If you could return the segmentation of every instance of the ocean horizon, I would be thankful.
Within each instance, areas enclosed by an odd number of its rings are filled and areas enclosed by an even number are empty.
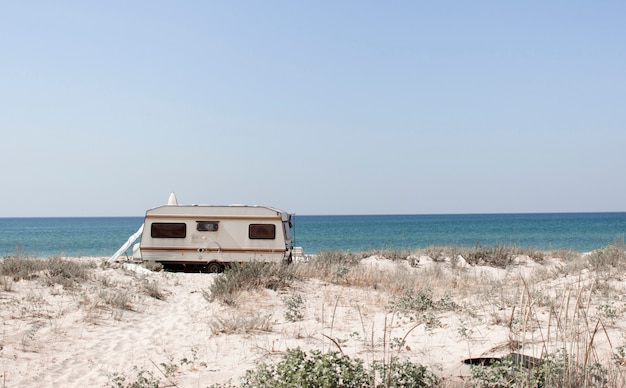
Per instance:
[[[587,213],[535,213],[429,214],[315,215],[294,215],[294,245],[303,247],[305,253],[312,254],[330,250],[359,251],[378,249],[413,250],[435,245],[464,246],[476,246],[509,245],[547,250],[566,249],[584,252],[595,250],[616,242],[623,243],[626,230],[626,212],[591,212]],[[143,224],[143,216],[133,217],[12,217],[0,218],[0,258],[17,254],[39,257],[66,256],[71,257],[96,256],[110,256]]]

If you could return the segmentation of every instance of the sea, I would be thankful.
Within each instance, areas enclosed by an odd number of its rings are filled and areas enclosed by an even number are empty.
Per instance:
[[[349,251],[354,252],[378,249],[414,250],[431,246],[485,246],[506,245],[545,250],[564,249],[587,252],[612,244],[623,244],[626,231],[626,212],[609,213],[543,213],[521,214],[460,214],[438,215],[295,215],[293,235],[296,246],[301,246],[306,254],[314,254],[324,251]],[[113,255],[143,223],[143,217],[80,217],[76,218],[0,218],[0,257],[23,255],[35,257],[105,257]]]

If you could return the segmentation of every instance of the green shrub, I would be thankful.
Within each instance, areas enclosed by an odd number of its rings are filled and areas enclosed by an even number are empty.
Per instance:
[[[358,387],[369,386],[372,380],[369,373],[365,369],[360,359],[353,360],[348,357],[337,352],[322,353],[314,349],[308,354],[297,348],[288,350],[284,359],[275,365],[262,364],[255,370],[247,371],[241,386],[247,388],[276,388],[299,387],[307,388],[328,387]]]
[[[585,367],[576,364],[571,361],[565,349],[544,355],[540,360],[534,359],[532,365],[527,365],[522,361],[524,356],[514,355],[508,355],[488,366],[472,365],[471,370],[471,380],[475,387],[491,388],[522,387],[526,388],[555,387],[573,388],[582,387],[602,387],[606,386],[608,372],[596,364]]]
[[[286,309],[285,314],[285,319],[289,321],[294,322],[304,318],[303,308],[304,310],[304,299],[302,295],[303,294],[295,293],[282,299]]]
[[[452,299],[451,294],[445,294],[441,299],[437,300],[433,299],[432,292],[430,289],[406,289],[399,294],[392,296],[389,302],[388,309],[389,311],[398,313],[400,316],[415,317],[430,310],[440,310],[442,311],[455,309],[459,307]]]
[[[426,311],[435,307],[435,303],[432,297],[432,291],[429,289],[409,289],[398,295],[394,295],[389,302],[389,311],[408,314],[416,312],[421,312]]]
[[[132,368],[136,376],[127,376],[124,374],[114,373],[109,376],[109,383],[108,387],[113,388],[159,388],[161,381],[150,371],[143,369],[139,369],[136,365]]]
[[[395,358],[389,363],[374,362],[374,369],[383,380],[375,387],[380,388],[421,387],[433,387],[438,386],[439,380],[436,375],[424,366],[413,363],[407,360],[402,362]]]
[[[438,384],[438,378],[425,367],[406,361],[401,362],[395,359],[390,363],[375,362],[371,368],[365,368],[363,361],[357,358],[353,359],[338,352],[331,352],[323,353],[317,350],[313,350],[307,353],[298,348],[288,350],[283,360],[274,365],[262,364],[255,369],[247,371],[242,381],[242,388],[275,388],[302,387],[306,388],[355,387],[393,388],[398,387],[432,387]]]

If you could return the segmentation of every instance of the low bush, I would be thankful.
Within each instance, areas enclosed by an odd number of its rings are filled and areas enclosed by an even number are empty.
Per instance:
[[[21,257],[17,256],[15,257],[6,257],[0,260],[0,275],[8,276],[13,278],[13,280],[18,281],[23,279],[27,280],[38,276],[39,272],[43,271],[46,267],[46,260],[27,257]]]
[[[236,314],[226,317],[217,318],[209,323],[213,333],[222,333],[226,334],[239,333],[266,332],[272,332],[272,319],[271,315],[250,315]]]
[[[458,305],[455,303],[450,294],[446,294],[440,299],[434,299],[433,296],[432,290],[428,289],[405,289],[401,293],[393,295],[390,299],[388,307],[388,311],[399,313],[402,315],[410,315],[425,312],[429,310],[434,310],[449,311],[457,309]]]
[[[493,388],[518,387],[530,388],[553,387],[573,388],[582,387],[606,387],[608,372],[598,365],[581,366],[572,361],[564,348],[560,351],[544,355],[541,359],[534,359],[532,365],[528,365],[521,361],[519,355],[508,355],[488,366],[472,365],[471,370],[471,380],[476,387]]]
[[[429,257],[436,262],[442,262],[448,259],[453,263],[459,255],[465,257],[467,250],[467,248],[455,246],[434,246],[434,245],[419,250],[418,253]]]
[[[305,307],[304,303],[304,299],[301,293],[294,293],[288,296],[282,298],[286,310],[284,316],[287,321],[293,322],[304,319],[304,313],[303,311]]]
[[[113,388],[159,388],[161,386],[161,380],[155,376],[152,372],[144,369],[140,369],[135,365],[133,369],[135,375],[128,376],[124,374],[116,373],[109,375],[108,387]]]
[[[115,309],[122,310],[133,311],[134,309],[132,303],[132,297],[129,291],[124,289],[114,289],[112,290],[99,290],[98,296],[105,304],[110,306]]]
[[[164,268],[163,264],[159,262],[152,260],[147,260],[142,263],[145,268],[151,271],[155,272],[159,272],[163,270]]]
[[[10,277],[6,276],[0,276],[0,286],[3,291],[7,292],[11,292],[12,290],[13,285],[13,281]]]
[[[203,291],[203,295],[207,300],[212,301],[216,299],[222,303],[230,305],[234,305],[236,300],[236,296],[239,292],[249,290],[267,289],[276,290],[287,287],[296,277],[292,266],[281,263],[270,263],[248,262],[230,266],[220,275],[216,278],[209,288],[208,292]]]
[[[76,261],[62,259],[58,258],[40,259],[28,257],[5,257],[0,262],[0,275],[11,277],[15,281],[23,280],[28,280],[36,278],[45,278],[48,284],[59,284],[65,287],[71,287],[80,282],[90,279],[90,268],[87,264]]]
[[[373,368],[381,380],[375,387],[380,388],[421,387],[435,387],[439,386],[440,380],[434,373],[425,366],[413,363],[408,360],[401,361],[395,357],[390,363],[375,362]]]
[[[482,247],[479,243],[473,248],[468,248],[467,252],[463,256],[467,263],[474,265],[489,265],[501,268],[505,268],[510,264],[516,255],[520,254],[519,249],[502,245]]]
[[[626,251],[623,247],[615,245],[610,245],[594,251],[588,256],[588,263],[592,270],[597,271],[607,271],[613,269],[617,269],[622,270],[626,269]]]
[[[165,300],[165,294],[161,289],[158,282],[156,281],[151,281],[147,279],[143,279],[142,283],[142,287],[145,294],[153,298],[160,300]]]
[[[49,283],[54,284],[59,284],[69,288],[80,282],[88,280],[90,277],[88,267],[86,264],[75,261],[68,260],[64,260],[57,258],[52,258],[47,260],[46,267]]]
[[[303,277],[308,278],[316,278],[335,283],[340,283],[350,271],[350,270],[358,265],[362,259],[371,256],[368,252],[359,252],[355,253],[351,252],[335,251],[322,251],[308,262],[300,264],[296,264],[298,274]]]
[[[342,387],[348,388],[353,387],[393,388],[398,387],[427,387],[436,386],[438,382],[437,377],[425,367],[406,361],[401,362],[396,360],[386,364],[376,362],[370,368],[366,368],[362,360],[357,358],[353,358],[338,352],[331,352],[323,353],[317,350],[313,350],[308,353],[297,348],[288,350],[282,361],[274,365],[262,364],[255,369],[247,371],[242,381],[241,388],[276,388],[299,387],[319,388]]]

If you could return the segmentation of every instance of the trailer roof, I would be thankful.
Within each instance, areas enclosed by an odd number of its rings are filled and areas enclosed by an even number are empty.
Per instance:
[[[288,213],[278,209],[266,206],[248,205],[240,205],[226,205],[222,206],[214,205],[163,205],[150,209],[146,212],[146,216],[174,216],[178,215],[183,216],[201,216],[203,217],[218,216],[274,216],[279,217],[287,215]]]

